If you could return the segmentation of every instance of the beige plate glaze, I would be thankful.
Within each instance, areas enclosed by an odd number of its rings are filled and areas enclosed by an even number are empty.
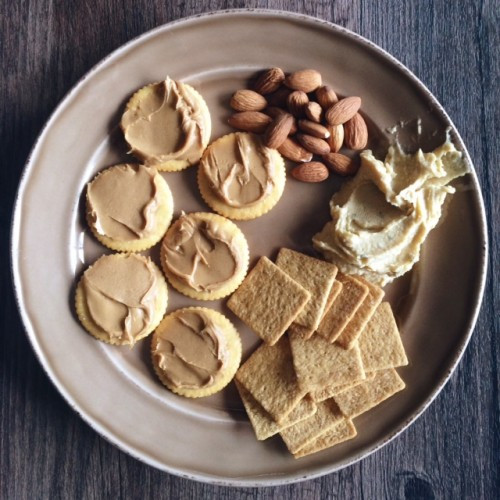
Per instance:
[[[118,161],[130,159],[117,127],[124,104],[135,89],[168,76],[193,84],[207,100],[213,119],[213,139],[227,132],[228,98],[255,70],[277,65],[289,71],[307,66],[321,70],[325,80],[341,93],[362,96],[364,113],[370,120],[373,147],[382,152],[388,144],[384,129],[400,121],[421,117],[424,134],[418,142],[427,149],[443,141],[445,128],[452,126],[452,138],[470,161],[462,141],[439,103],[407,69],[379,48],[347,30],[313,18],[273,11],[231,11],[185,19],[153,30],[117,50],[88,73],[63,100],[40,135],[28,163],[19,190],[13,224],[12,241],[13,274],[21,313],[31,342],[48,375],[73,408],[98,432],[132,455],[160,469],[192,479],[230,485],[272,485],[304,480],[337,470],[380,448],[418,417],[443,386],[462,355],[474,325],[482,295],[486,262],[485,218],[479,186],[474,172],[462,180],[441,224],[429,235],[418,270],[387,289],[388,296],[398,312],[411,365],[399,371],[409,388],[356,420],[359,434],[355,440],[304,459],[293,460],[278,437],[258,443],[232,385],[218,396],[190,401],[171,394],[158,383],[148,362],[148,340],[133,349],[110,347],[94,340],[79,325],[73,311],[73,287],[83,269],[104,251],[83,224],[82,195],[86,183],[98,171]],[[327,201],[339,182],[331,179],[321,185],[304,185],[290,178],[282,200],[272,212],[254,221],[237,223],[248,237],[253,262],[262,254],[273,258],[280,245],[309,250],[311,237],[328,218]],[[195,185],[196,167],[180,173],[164,174],[174,194],[176,212],[206,210]],[[257,343],[255,335],[235,321],[242,334],[246,356]],[[170,290],[170,309],[198,303]],[[220,302],[211,304],[233,318]]]

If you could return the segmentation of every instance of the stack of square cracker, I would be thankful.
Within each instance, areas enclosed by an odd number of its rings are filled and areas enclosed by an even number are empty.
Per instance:
[[[394,368],[408,363],[390,304],[383,301],[383,290],[360,277],[348,276],[338,272],[336,266],[288,249],[281,249],[275,264],[263,256],[228,302],[228,307],[257,333],[264,341],[236,373],[236,384],[257,437],[260,441],[279,433],[296,459],[327,448],[357,436],[352,419],[377,405],[406,386]]]

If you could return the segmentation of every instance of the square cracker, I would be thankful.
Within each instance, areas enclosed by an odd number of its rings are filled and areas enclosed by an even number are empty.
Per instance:
[[[239,369],[236,375],[236,380],[251,393],[254,398],[270,415],[276,421],[281,424],[293,409],[305,395],[307,391],[299,387],[293,364],[289,341],[287,337],[282,337],[273,347],[263,343]]]
[[[259,336],[270,345],[276,343],[300,312],[310,298],[310,293],[266,257],[262,257],[250,272],[237,290],[230,298],[226,305]]]
[[[334,280],[329,294],[327,300],[323,313],[322,318],[323,319],[342,289],[342,283],[336,280]],[[295,323],[292,323],[289,329],[289,332],[299,335],[306,339],[310,338],[315,331],[315,329],[302,326]]]
[[[314,331],[317,327],[323,314],[328,297],[337,272],[337,267],[333,264],[320,260],[286,248],[282,248],[279,252],[278,256],[276,260],[276,265],[311,293],[311,298],[294,320],[294,323],[305,327],[310,328]]]
[[[334,401],[330,399],[319,404],[316,413],[311,417],[281,431],[280,434],[291,453],[295,454],[303,447],[313,441],[318,437],[332,428],[345,418],[342,414]]]
[[[338,385],[366,378],[359,350],[357,346],[350,350],[346,350],[336,344],[332,344],[319,335],[315,335],[311,338],[306,340],[297,335],[290,334],[290,343],[293,356],[293,362],[299,385],[309,393],[333,385]]]
[[[379,305],[366,325],[358,339],[358,343],[364,368],[368,372],[407,365],[408,362],[397,325],[389,302],[384,302]]]
[[[356,275],[356,279],[368,287],[368,294],[351,319],[342,331],[336,341],[344,348],[349,349],[352,347],[383,298],[384,292],[381,288]]]
[[[249,391],[236,381],[236,385],[255,433],[258,440],[264,440],[278,433],[282,430],[303,420],[310,417],[315,413],[317,409],[316,405],[309,396],[303,398],[280,424],[274,421],[271,417],[253,397]]]
[[[337,394],[358,384],[363,381],[370,380],[375,376],[375,372],[370,373],[366,373],[366,377],[355,380],[351,382],[345,383],[338,385],[329,386],[322,389],[317,390],[311,393],[310,395],[315,402],[318,403],[325,400],[335,396]]]
[[[376,372],[374,378],[361,383],[334,396],[334,399],[345,416],[349,418],[353,418],[367,411],[376,406],[383,401],[404,388],[405,384],[394,368],[387,369]]]
[[[343,418],[332,429],[322,434],[313,441],[299,449],[294,455],[295,458],[300,458],[334,446],[340,443],[353,438],[358,434],[352,420]]]
[[[321,321],[317,329],[317,333],[332,343],[337,339],[363,302],[368,294],[368,287],[362,283],[356,278],[339,273],[337,279],[342,285],[341,291],[334,302]]]

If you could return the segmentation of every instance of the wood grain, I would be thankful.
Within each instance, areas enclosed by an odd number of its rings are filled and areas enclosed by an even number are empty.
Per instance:
[[[500,204],[496,195],[500,180],[498,134],[499,10],[497,1],[409,0],[405,2],[353,0],[321,1],[178,1],[142,0],[134,1],[112,0],[68,2],[63,0],[2,1],[0,24],[1,84],[0,135],[1,139],[0,198],[0,234],[1,238],[0,303],[0,499],[46,498],[206,498],[237,499],[260,498],[407,498],[495,498],[500,490],[499,463],[500,438],[499,407],[499,375],[500,295],[499,276]],[[263,7],[301,12],[332,21],[357,32],[383,47],[416,73],[444,105],[461,134],[472,156],[483,190],[489,224],[490,252],[489,272],[485,297],[473,338],[454,376],[433,404],[413,426],[387,446],[361,462],[341,471],[315,480],[284,487],[261,489],[227,488],[201,484],[162,473],[131,458],[102,439],[69,408],[44,374],[28,343],[17,312],[11,285],[8,256],[11,209],[24,163],[35,138],[56,104],[82,75],[108,53],[142,32],[174,19],[206,11],[245,7]]]

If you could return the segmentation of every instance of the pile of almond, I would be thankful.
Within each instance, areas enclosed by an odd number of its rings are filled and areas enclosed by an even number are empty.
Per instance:
[[[285,75],[282,69],[275,67],[262,72],[253,83],[252,89],[236,90],[229,103],[236,112],[228,119],[228,123],[236,129],[264,135],[265,146],[276,149],[286,158],[300,164],[293,168],[292,174],[296,179],[306,182],[320,182],[329,177],[329,169],[340,175],[353,175],[358,169],[357,162],[338,151],[343,147],[353,150],[360,150],[366,147],[368,139],[368,131],[365,121],[359,113],[362,98],[354,96],[339,99],[334,90],[330,86],[322,84],[322,76],[317,70],[305,69]]]

